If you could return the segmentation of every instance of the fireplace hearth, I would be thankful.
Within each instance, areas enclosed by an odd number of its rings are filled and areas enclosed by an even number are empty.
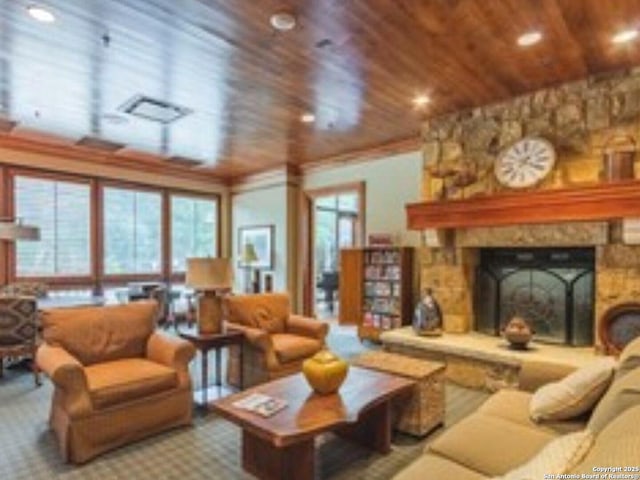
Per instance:
[[[477,268],[474,295],[475,327],[477,331],[497,336],[512,317],[519,316],[529,322],[536,332],[535,339],[544,342],[580,346],[592,345],[594,338],[594,313],[595,253],[593,248],[493,248],[480,250],[480,262]]]

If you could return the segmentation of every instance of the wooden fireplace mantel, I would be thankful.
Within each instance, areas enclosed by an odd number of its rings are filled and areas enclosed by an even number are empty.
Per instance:
[[[618,219],[626,217],[640,217],[640,180],[631,180],[612,183],[592,185],[579,188],[542,190],[523,192],[503,193],[457,200],[435,201],[407,204],[406,208],[408,228],[414,230],[500,226],[520,224],[529,224]]]

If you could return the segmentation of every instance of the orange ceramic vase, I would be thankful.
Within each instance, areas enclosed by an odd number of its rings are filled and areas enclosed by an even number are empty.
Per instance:
[[[320,394],[329,394],[337,391],[345,379],[348,372],[348,364],[343,360],[334,354],[327,350],[322,350],[312,357],[303,362],[302,369],[304,376],[314,391]]]

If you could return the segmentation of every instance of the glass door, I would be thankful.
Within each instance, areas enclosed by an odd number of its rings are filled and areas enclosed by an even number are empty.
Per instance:
[[[320,196],[315,198],[313,204],[314,217],[313,232],[314,256],[313,274],[314,282],[314,299],[315,314],[320,318],[336,318],[338,314],[339,302],[338,295],[339,273],[339,248],[352,247],[356,245],[356,230],[358,223],[358,193],[352,192],[332,195]]]

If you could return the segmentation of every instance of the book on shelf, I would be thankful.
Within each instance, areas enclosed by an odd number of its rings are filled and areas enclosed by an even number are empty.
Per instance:
[[[234,407],[256,413],[263,417],[269,417],[273,415],[286,407],[287,403],[285,400],[276,398],[265,394],[257,393],[253,393],[237,401],[232,404]]]
[[[389,283],[385,282],[376,282],[374,291],[376,296],[389,296],[391,293],[391,287]]]

